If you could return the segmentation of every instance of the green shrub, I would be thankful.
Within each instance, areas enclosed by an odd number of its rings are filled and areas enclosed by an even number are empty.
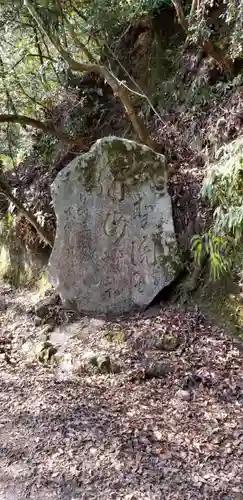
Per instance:
[[[242,268],[243,256],[243,138],[234,141],[220,149],[217,154],[218,162],[208,170],[208,174],[204,182],[202,193],[204,198],[208,200],[213,210],[213,217],[211,225],[208,231],[200,235],[195,235],[192,239],[191,246],[194,257],[197,264],[201,263],[203,259],[208,258],[210,265],[210,273],[213,279],[218,279],[222,274],[227,273],[236,268]]]

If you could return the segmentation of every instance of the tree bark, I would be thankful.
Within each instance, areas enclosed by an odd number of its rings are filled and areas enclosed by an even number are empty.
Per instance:
[[[3,179],[0,178],[0,191],[9,201],[13,203],[18,210],[29,222],[34,228],[40,237],[46,244],[52,248],[53,246],[53,240],[52,236],[48,235],[46,232],[38,222],[33,214],[27,210],[25,208],[21,202],[13,195],[10,189]]]
[[[56,129],[51,125],[49,125],[33,118],[22,115],[15,114],[11,115],[7,114],[0,114],[0,123],[18,123],[22,125],[29,126],[39,129],[48,134],[50,134],[56,137],[64,142],[75,145],[80,145],[84,151],[88,151],[89,147],[87,141],[82,138],[76,139],[63,132]]]

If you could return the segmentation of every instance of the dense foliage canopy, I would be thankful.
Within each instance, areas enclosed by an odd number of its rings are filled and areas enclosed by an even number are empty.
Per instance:
[[[81,63],[98,62],[111,37],[122,36],[131,22],[145,15],[149,15],[164,7],[175,7],[179,22],[188,26],[187,38],[203,44],[205,40],[216,41],[214,48],[208,47],[209,52],[220,62],[226,61],[226,70],[229,61],[242,55],[243,35],[242,25],[243,21],[243,2],[234,0],[227,2],[213,2],[207,0],[184,2],[165,0],[95,0],[91,1],[81,0],[70,1],[62,0],[37,0],[29,1],[15,0],[10,3],[2,0],[0,4],[0,30],[1,36],[0,59],[0,114],[25,115],[43,120],[55,103],[55,94],[65,83],[67,76],[68,62],[63,56],[60,46]],[[17,162],[30,143],[30,138],[26,125],[5,124],[0,128],[1,142],[0,156],[8,163]],[[212,9],[216,9],[216,18],[210,17]],[[229,52],[223,55],[219,43]],[[226,38],[224,24],[229,26]]]

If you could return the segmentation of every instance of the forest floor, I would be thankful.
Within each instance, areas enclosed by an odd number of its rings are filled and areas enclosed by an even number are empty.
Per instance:
[[[120,365],[120,372],[106,374],[73,372],[56,366],[47,366],[27,358],[23,347],[30,338],[39,335],[40,327],[36,327],[29,309],[39,300],[38,293],[30,290],[16,291],[5,285],[0,288],[1,309],[0,318],[1,336],[0,391],[0,500],[67,500],[110,499],[143,500],[178,499],[243,500],[243,351],[240,343],[202,315],[196,307],[169,305],[150,314],[140,315],[111,322],[93,318],[81,318],[75,322],[57,326],[52,333],[53,337],[63,339],[64,351],[73,350],[78,358],[88,351],[105,352]],[[146,377],[146,366],[152,363],[160,363],[170,368],[158,376]],[[170,335],[177,341],[170,344],[158,343]]]

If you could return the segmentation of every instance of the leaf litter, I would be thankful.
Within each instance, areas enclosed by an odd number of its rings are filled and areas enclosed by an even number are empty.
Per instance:
[[[1,338],[8,339],[8,358],[1,354],[0,371],[0,500],[7,500],[65,500],[108,499],[141,500],[185,500],[190,499],[243,500],[243,366],[242,345],[227,333],[204,317],[197,308],[169,305],[159,310],[157,315],[147,318],[139,315],[114,321],[83,318],[73,324],[66,324],[53,331],[54,338],[66,334],[63,350],[79,359],[88,351],[105,353],[120,366],[119,372],[106,374],[94,373],[76,373],[61,379],[57,367],[27,360],[20,346],[27,340],[38,335],[40,331],[28,313],[29,305],[38,299],[35,293],[10,290],[6,295],[7,306],[0,316]],[[147,366],[155,363],[170,366],[170,370],[157,376],[146,377]],[[171,349],[163,349],[163,342],[168,336],[177,338]],[[12,349],[9,354],[9,341]]]

